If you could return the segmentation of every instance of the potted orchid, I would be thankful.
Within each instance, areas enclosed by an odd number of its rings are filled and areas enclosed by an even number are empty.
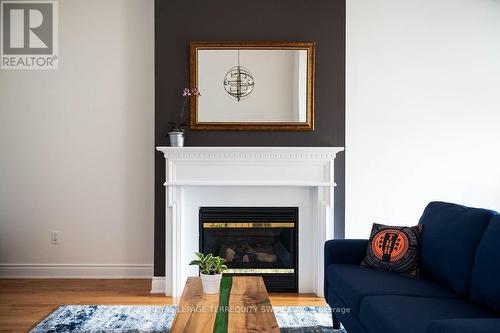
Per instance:
[[[220,282],[222,278],[222,272],[228,269],[224,264],[226,260],[220,257],[209,254],[205,255],[201,253],[195,252],[196,259],[190,262],[190,265],[195,265],[199,267],[200,275],[202,283],[203,291],[207,294],[211,294],[218,293],[220,289]]]
[[[170,142],[171,146],[180,147],[184,146],[184,129],[187,125],[184,119],[184,115],[188,100],[192,97],[197,97],[201,95],[197,86],[191,89],[185,87],[182,93],[183,98],[183,102],[182,107],[175,122],[168,122],[172,126],[168,134],[170,138]]]

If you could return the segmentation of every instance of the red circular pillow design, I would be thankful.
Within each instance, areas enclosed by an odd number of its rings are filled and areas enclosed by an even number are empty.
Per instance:
[[[416,278],[419,278],[419,262],[418,264],[420,242],[422,230],[422,225],[410,227],[387,226],[379,224],[373,224],[373,226],[367,249],[367,255],[361,264],[362,266],[397,272],[401,274]]]

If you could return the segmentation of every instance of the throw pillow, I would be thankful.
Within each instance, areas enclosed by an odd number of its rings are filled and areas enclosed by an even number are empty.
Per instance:
[[[414,278],[419,278],[419,250],[423,225],[418,225],[413,227],[389,226],[374,223],[372,229],[367,248],[367,254],[361,265],[362,266],[395,272]]]

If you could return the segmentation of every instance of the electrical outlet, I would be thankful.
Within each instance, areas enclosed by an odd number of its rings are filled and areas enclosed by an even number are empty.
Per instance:
[[[58,245],[60,244],[60,231],[51,231],[50,240],[51,240],[51,244]]]

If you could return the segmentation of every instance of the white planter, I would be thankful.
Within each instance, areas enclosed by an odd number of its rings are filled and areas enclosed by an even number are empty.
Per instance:
[[[171,146],[174,147],[183,147],[184,145],[184,132],[169,132],[170,142]]]
[[[222,276],[222,274],[212,275],[206,275],[202,273],[200,273],[204,293],[209,294],[214,294],[219,292],[220,288],[220,283]]]

